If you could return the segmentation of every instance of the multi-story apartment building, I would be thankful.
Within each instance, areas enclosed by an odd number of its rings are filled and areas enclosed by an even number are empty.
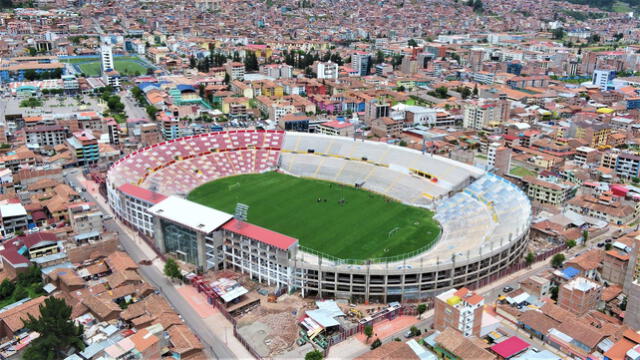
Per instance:
[[[0,234],[3,236],[14,233],[17,231],[26,231],[28,223],[28,216],[26,211],[24,207],[20,204],[8,204],[4,205],[0,205],[0,213],[1,223]]]
[[[484,298],[477,294],[466,288],[462,288],[458,290],[454,288],[440,294],[435,297],[434,323],[435,330],[442,331],[449,327],[461,331],[465,337],[472,336],[479,336],[480,333],[484,302]]]
[[[338,64],[333,62],[329,61],[327,62],[316,62],[314,68],[316,75],[317,79],[337,79],[339,74],[339,69]]]
[[[614,88],[612,82],[615,77],[616,72],[613,70],[594,70],[592,78],[592,83],[598,86],[602,91],[606,91]]]
[[[149,146],[158,143],[162,141],[162,133],[159,131],[157,123],[145,123],[140,125],[139,132],[140,130],[140,142],[143,147]]]
[[[590,147],[584,146],[580,146],[576,148],[573,160],[577,165],[584,166],[584,165],[598,163],[599,161],[599,152],[595,149]]]
[[[92,203],[81,203],[79,204],[70,205],[68,211],[69,212],[68,216],[71,226],[76,234],[82,234],[94,232],[103,233],[103,213]]]
[[[488,148],[487,155],[487,164],[489,168],[495,169],[495,173],[501,176],[509,172],[510,168],[511,160],[511,150],[500,143],[491,143]]]
[[[231,81],[236,80],[244,80],[245,72],[245,67],[243,63],[237,62],[229,62],[224,65],[226,73],[229,75]]]
[[[68,137],[68,131],[64,127],[57,125],[41,125],[43,126],[38,126],[26,128],[25,131],[27,139],[27,143],[33,145],[37,145],[41,147],[52,147],[61,144],[63,144]]]
[[[607,140],[611,130],[608,124],[592,121],[585,120],[583,121],[576,121],[572,123],[569,129],[568,136],[578,139],[586,140],[588,142],[588,146],[596,148],[607,145]]]
[[[578,277],[563,285],[559,289],[557,305],[578,315],[581,316],[591,310],[595,310],[597,307],[601,297],[602,291],[602,286],[595,282],[583,277]]]
[[[627,178],[640,177],[640,156],[635,154],[626,152],[622,152],[616,157],[615,170],[616,175]]]
[[[464,108],[463,127],[477,130],[481,130],[492,126],[496,126],[502,123],[505,116],[502,112],[505,110],[503,106],[499,106],[496,102],[478,101],[472,101],[465,103]]]
[[[607,151],[603,153],[602,153],[601,157],[600,166],[610,169],[615,169],[616,167],[617,158],[620,153],[620,149],[611,149],[611,151]]]
[[[523,180],[526,192],[530,199],[543,204],[562,205],[567,201],[575,196],[578,188],[578,186],[569,182],[564,182],[559,180],[538,178],[533,176],[525,176]]]
[[[96,163],[99,159],[99,149],[97,140],[89,130],[85,130],[73,133],[73,136],[67,139],[67,143],[72,151],[75,162],[79,165],[87,165]]]
[[[371,56],[365,52],[359,51],[351,54],[351,67],[357,72],[359,76],[364,76],[368,75],[370,63],[371,63]]]
[[[277,79],[286,79],[292,77],[292,71],[293,67],[289,65],[285,64],[269,64],[260,66],[260,72],[265,75],[272,78]]]

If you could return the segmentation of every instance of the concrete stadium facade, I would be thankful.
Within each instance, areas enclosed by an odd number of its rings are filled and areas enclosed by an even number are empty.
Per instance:
[[[347,298],[357,302],[419,301],[452,287],[473,286],[497,277],[520,259],[526,248],[531,217],[531,206],[526,195],[510,182],[477,168],[435,155],[388,144],[321,135],[275,131],[240,130],[197,135],[154,145],[126,156],[112,165],[107,175],[107,191],[110,205],[119,218],[138,231],[154,237],[160,251],[167,251],[165,235],[160,229],[168,223],[194,232],[193,263],[204,269],[235,269],[270,285],[301,290],[303,295],[327,298]],[[394,198],[406,204],[433,209],[442,228],[439,240],[430,247],[397,257],[365,260],[339,259],[302,246],[294,239],[277,244],[223,223],[202,227],[206,232],[188,224],[188,219],[172,218],[161,207],[167,197],[183,197],[195,187],[221,177],[269,171],[276,170],[296,176],[315,178],[353,185]],[[147,206],[146,214],[141,212],[140,206]],[[153,217],[155,226],[150,225],[149,216]]]

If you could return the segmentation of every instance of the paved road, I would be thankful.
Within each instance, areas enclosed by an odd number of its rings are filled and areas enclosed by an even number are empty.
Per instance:
[[[235,359],[234,355],[221,339],[217,338],[211,331],[204,321],[177,291],[167,278],[154,266],[141,266],[139,271],[147,281],[156,287],[182,317],[184,321],[200,339],[206,348],[207,357],[214,359]],[[123,229],[120,224],[113,220],[108,220],[105,224],[108,231],[117,232],[121,243],[124,249],[132,258],[136,262],[147,258],[143,252],[132,238]],[[90,193],[86,191],[81,194],[85,200],[95,202],[98,206],[102,207]],[[72,185],[81,187],[75,176],[69,175],[68,178]],[[108,213],[105,208],[101,210],[106,214]]]
[[[128,118],[135,119],[150,119],[145,109],[137,105],[136,101],[129,97],[129,93],[126,91],[120,92],[121,99],[125,107],[125,111]]]

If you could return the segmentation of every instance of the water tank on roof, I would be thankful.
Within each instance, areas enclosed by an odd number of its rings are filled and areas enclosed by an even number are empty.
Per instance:
[[[447,299],[447,303],[452,306],[456,305],[456,304],[460,303],[461,299],[457,296],[453,296]]]

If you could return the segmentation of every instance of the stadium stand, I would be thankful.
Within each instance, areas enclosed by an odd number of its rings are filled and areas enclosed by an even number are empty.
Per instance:
[[[125,184],[136,185],[164,195],[185,195],[198,186],[216,179],[240,174],[259,173],[276,169],[297,176],[321,179],[350,185],[359,184],[365,189],[396,199],[406,204],[434,209],[442,229],[440,239],[430,247],[392,258],[363,260],[337,259],[313,250],[297,247],[288,255],[290,260],[290,284],[302,290],[304,294],[318,294],[323,297],[353,296],[368,301],[388,302],[393,299],[421,298],[451,287],[465,286],[494,276],[519,259],[525,248],[531,217],[531,205],[526,195],[512,183],[480,169],[442,157],[389,144],[322,135],[276,131],[239,130],[204,134],[169,141],[139,150],[124,157],[113,164],[108,173],[107,188],[110,204],[118,216],[125,208],[119,188]],[[145,232],[149,232],[149,222],[147,218]],[[135,218],[127,222],[135,225]]]

